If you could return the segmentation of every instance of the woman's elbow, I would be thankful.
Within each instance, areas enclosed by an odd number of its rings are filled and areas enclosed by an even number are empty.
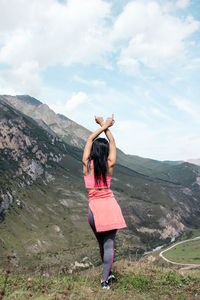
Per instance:
[[[83,157],[82,159],[82,163],[83,165],[87,165],[87,159]]]
[[[112,159],[114,160],[110,159],[108,161],[109,168],[110,166],[111,168],[115,166],[116,160]]]

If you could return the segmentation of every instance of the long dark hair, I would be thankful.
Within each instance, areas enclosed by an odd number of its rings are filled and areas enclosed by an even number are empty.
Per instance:
[[[88,168],[90,168],[90,164],[92,159],[94,163],[94,170],[95,184],[98,186],[102,178],[105,185],[107,186],[106,176],[107,170],[107,160],[109,152],[109,142],[104,138],[98,138],[93,141],[93,142],[91,151],[88,164]]]

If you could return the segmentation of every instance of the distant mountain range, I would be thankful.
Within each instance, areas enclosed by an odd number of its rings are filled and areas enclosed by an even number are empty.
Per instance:
[[[27,95],[14,96],[2,95],[0,99],[0,236],[0,254],[14,253],[16,257],[23,255],[43,253],[46,260],[50,253],[58,253],[71,261],[75,256],[83,257],[89,250],[91,254],[96,251],[96,243],[87,222],[88,199],[83,182],[81,158],[84,145],[90,131],[62,115],[57,114],[46,105],[34,98]],[[119,231],[117,241],[120,253],[130,253],[143,252],[180,236],[184,233],[200,226],[200,167],[186,162],[168,163],[125,154],[118,148],[117,153],[117,161],[112,180],[111,187],[123,211],[128,227],[127,229]],[[69,254],[70,249],[74,249],[73,253]]]
[[[198,165],[199,167],[200,165],[200,159],[188,159],[187,162]]]

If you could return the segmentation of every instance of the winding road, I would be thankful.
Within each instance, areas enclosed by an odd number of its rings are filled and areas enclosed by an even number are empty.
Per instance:
[[[160,252],[159,255],[161,257],[166,261],[173,264],[180,265],[189,266],[193,266],[200,267],[200,264],[187,264],[174,262],[170,260],[169,260],[163,256],[163,253],[182,243],[189,241],[197,240],[200,239],[200,236],[198,236],[192,239],[188,239],[180,242],[178,242],[166,249]]]

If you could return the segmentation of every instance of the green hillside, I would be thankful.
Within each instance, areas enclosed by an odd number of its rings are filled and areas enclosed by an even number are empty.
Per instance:
[[[77,261],[82,261],[89,253],[88,264],[98,265],[99,261],[96,257],[97,244],[87,220],[88,204],[87,193],[84,187],[81,162],[82,150],[65,142],[59,137],[51,134],[30,117],[13,108],[5,100],[0,99],[0,215],[0,252],[2,256],[11,254],[16,263],[22,266],[26,260],[25,268],[34,270],[38,265],[45,266],[47,262],[49,267],[55,269],[64,263],[66,271]],[[117,200],[121,207],[128,227],[118,232],[116,243],[116,257],[133,256],[143,253],[162,244],[170,242],[172,238],[180,238],[183,233],[200,227],[200,190],[198,180],[200,167],[187,163],[173,166],[138,158],[134,162],[133,158],[119,152],[119,159],[112,178],[111,187]],[[73,132],[71,128],[71,137]]]
[[[8,262],[9,268],[9,272],[6,276],[6,269],[1,271],[0,280],[0,292],[5,295],[0,299],[19,300],[32,299],[37,300],[72,299],[76,300],[91,299],[111,299],[115,300],[128,299],[134,300],[159,299],[166,300],[171,299],[175,300],[181,299],[185,300],[192,299],[200,299],[200,270],[193,270],[184,272],[168,267],[140,261],[122,260],[114,263],[113,270],[116,277],[116,281],[111,283],[111,290],[102,290],[100,286],[101,271],[100,267],[78,272],[71,275],[66,275],[55,273],[48,276],[43,276],[43,273],[27,274],[15,274],[16,267],[11,266],[11,262]]]
[[[200,170],[199,166],[193,165],[186,162],[177,165],[167,164],[163,162],[158,161],[137,156],[124,154],[122,151],[118,150],[117,154],[118,156],[118,162],[123,165],[139,173],[152,177],[157,178],[171,182],[181,184],[188,185],[194,182],[196,176],[200,176]]]
[[[200,240],[193,240],[195,241],[191,241],[185,242],[174,247],[168,251],[164,253],[164,257],[172,261],[174,261],[178,263],[189,264],[199,264],[200,266],[200,250],[199,252],[200,246]]]

